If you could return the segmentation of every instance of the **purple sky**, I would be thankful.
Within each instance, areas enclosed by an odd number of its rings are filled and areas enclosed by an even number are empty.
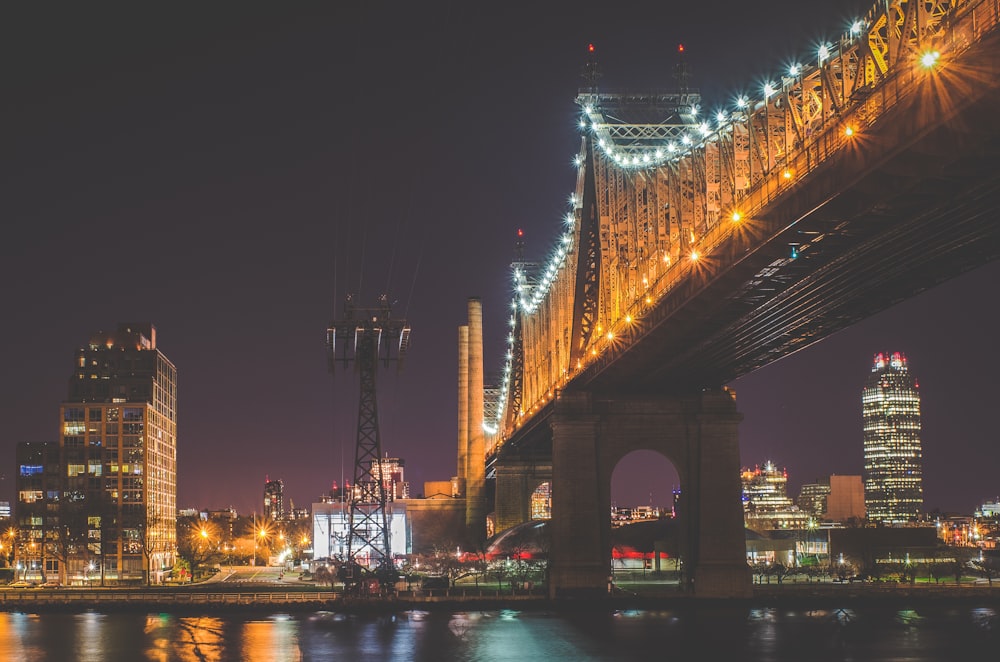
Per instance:
[[[762,8],[752,3],[544,3],[421,3],[390,11],[387,7],[310,9],[250,3],[170,3],[155,10],[76,5],[76,9],[4,8],[6,74],[0,117],[4,131],[0,178],[5,235],[0,244],[3,367],[0,406],[7,425],[0,450],[0,498],[13,500],[16,442],[55,440],[75,347],[120,321],[150,321],[158,327],[160,349],[177,365],[179,378],[178,502],[181,507],[259,509],[264,479],[281,478],[294,505],[306,506],[353,469],[359,383],[353,371],[327,373],[323,335],[350,290],[367,307],[385,290],[412,327],[411,351],[402,370],[379,372],[382,450],[404,459],[413,490],[455,474],[457,336],[470,295],[484,300],[486,371],[501,370],[515,230],[526,229],[528,259],[543,259],[556,237],[576,175],[571,160],[578,147],[576,95],[588,43],[595,43],[604,88],[670,88],[680,42],[705,108],[716,108],[812,52],[818,37],[836,38],[865,2],[802,3],[783,0]],[[874,352],[903,350],[922,385],[926,506],[966,512],[1000,492],[1000,452],[991,410],[998,362],[994,348],[996,263],[954,280],[736,382],[744,465],[773,461],[788,469],[792,488],[830,473],[861,473],[860,392]],[[625,461],[616,472],[613,495],[619,503],[665,502],[672,484],[669,467],[651,476],[648,462]]]

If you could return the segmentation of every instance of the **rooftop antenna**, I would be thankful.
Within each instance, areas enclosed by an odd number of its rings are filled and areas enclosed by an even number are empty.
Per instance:
[[[596,57],[596,49],[593,43],[588,44],[588,57],[583,69],[582,76],[584,78],[591,93],[596,93],[597,89],[597,81],[602,75],[598,68]]]
[[[686,62],[684,44],[678,44],[678,62],[674,68],[674,77],[677,82],[678,90],[681,94],[687,94],[690,90],[689,84],[690,78],[690,73]]]

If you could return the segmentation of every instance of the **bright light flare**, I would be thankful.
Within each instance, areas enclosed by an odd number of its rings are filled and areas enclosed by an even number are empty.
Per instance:
[[[929,69],[933,68],[937,63],[940,57],[940,53],[937,51],[930,51],[923,53],[920,57],[920,62],[923,67]]]

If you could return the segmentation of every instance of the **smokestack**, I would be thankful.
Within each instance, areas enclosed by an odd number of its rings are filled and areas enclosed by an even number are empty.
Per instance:
[[[482,305],[479,297],[472,297],[468,301],[468,439],[466,461],[466,526],[469,542],[475,544],[485,540],[486,527],[485,470],[485,434],[483,428],[484,407],[483,390],[484,383]]]
[[[469,423],[469,328],[466,324],[458,328],[458,417],[457,476],[456,488],[458,493],[454,496],[465,496],[465,485],[467,468],[468,448],[469,439],[468,435]]]

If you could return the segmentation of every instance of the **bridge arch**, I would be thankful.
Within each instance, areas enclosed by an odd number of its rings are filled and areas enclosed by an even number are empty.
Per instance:
[[[678,489],[681,484],[676,461],[657,449],[638,448],[624,453],[615,463],[611,472],[611,487],[612,507],[638,507],[646,505],[660,507],[670,512],[673,500],[673,490]]]
[[[734,393],[725,389],[684,396],[619,395],[609,398],[583,391],[559,393],[549,423],[552,436],[552,501],[550,594],[555,597],[594,593],[597,586],[607,586],[611,573],[611,482],[614,469],[624,457],[635,450],[655,450],[671,460],[684,487],[678,514],[681,556],[685,559],[684,587],[702,596],[748,597],[752,589],[745,559],[740,492],[737,428],[742,416],[737,412]]]

